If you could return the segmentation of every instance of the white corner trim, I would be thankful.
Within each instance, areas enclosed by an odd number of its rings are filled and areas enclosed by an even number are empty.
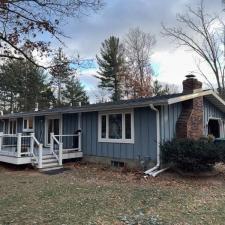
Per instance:
[[[98,113],[98,142],[107,143],[118,143],[133,144],[135,143],[134,136],[134,113],[133,109],[129,110],[117,110],[101,112]],[[114,139],[108,138],[109,134],[109,125],[108,116],[111,114],[122,114],[122,138],[120,139]],[[127,114],[127,113],[131,114],[131,139],[126,139],[125,136],[125,114]],[[102,138],[101,135],[101,130],[102,126],[101,122],[101,118],[104,114],[106,117],[106,138]]]

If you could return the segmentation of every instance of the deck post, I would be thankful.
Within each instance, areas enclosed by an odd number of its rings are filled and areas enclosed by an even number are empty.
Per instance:
[[[40,144],[39,147],[39,153],[38,164],[38,168],[41,169],[42,168],[42,164],[43,150],[43,144]]]
[[[78,138],[78,150],[81,151],[81,140],[82,142],[81,137],[82,133],[80,132],[79,131]]]
[[[34,152],[34,133],[29,134],[31,135],[30,140],[30,152],[32,156]]]
[[[54,138],[53,140],[54,133],[50,133],[50,151],[53,152],[54,148]]]
[[[0,132],[0,151],[2,151],[3,139],[3,132]]]
[[[59,165],[62,166],[62,162],[63,158],[62,155],[63,157],[63,144],[61,141],[59,144]]]
[[[21,143],[22,135],[23,134],[19,133],[17,135],[17,157],[21,157]]]

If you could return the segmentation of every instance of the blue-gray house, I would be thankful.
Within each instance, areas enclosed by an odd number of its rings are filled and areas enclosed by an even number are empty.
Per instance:
[[[32,164],[40,168],[49,168],[62,166],[64,159],[81,158],[85,160],[106,163],[131,166],[139,166],[142,162],[160,167],[160,150],[159,145],[161,142],[175,138],[192,138],[197,139],[210,133],[216,137],[224,137],[225,103],[216,93],[211,90],[202,90],[202,84],[192,76],[187,76],[187,78],[183,83],[183,93],[160,96],[97,104],[92,104],[78,107],[56,108],[45,110],[29,112],[14,113],[0,116],[0,161],[15,164]]]

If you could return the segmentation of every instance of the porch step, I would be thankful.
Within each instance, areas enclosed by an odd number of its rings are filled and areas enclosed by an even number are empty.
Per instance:
[[[63,168],[62,166],[56,166],[54,167],[49,167],[40,169],[40,172],[55,171],[60,169],[64,169]]]
[[[42,163],[45,164],[54,163],[58,163],[58,161],[53,157],[54,158],[49,158],[43,159]]]
[[[55,167],[59,166],[58,162],[44,163],[44,162],[43,160],[42,168],[48,168]]]
[[[53,154],[49,154],[47,155],[43,155],[42,159],[44,160],[47,159],[55,159],[55,156]]]

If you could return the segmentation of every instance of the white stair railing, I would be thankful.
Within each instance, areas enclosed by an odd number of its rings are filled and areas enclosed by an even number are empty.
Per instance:
[[[67,134],[55,135],[53,134],[55,138],[56,138],[58,142],[62,143],[63,147],[62,146],[63,151],[81,151],[81,139],[82,135],[80,131],[78,134]],[[53,143],[51,143],[50,148],[53,148]]]
[[[59,135],[54,135],[54,133],[51,133],[50,136],[50,149],[53,154],[57,160],[60,166],[62,166],[63,152],[63,143],[59,141],[59,140],[55,137]],[[57,149],[55,145],[55,143],[58,147],[58,151],[57,153]]]
[[[43,144],[40,143],[36,138],[34,133],[31,133],[30,146],[30,152],[36,162],[36,163],[38,166],[38,168],[42,168],[43,164],[42,161],[43,163]],[[35,143],[38,147],[38,153],[37,156],[34,150]]]

